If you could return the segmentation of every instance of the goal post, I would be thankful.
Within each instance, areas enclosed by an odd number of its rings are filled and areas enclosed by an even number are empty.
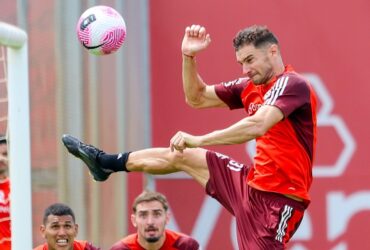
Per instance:
[[[11,190],[10,199],[11,224],[12,238],[12,249],[32,249],[32,237],[31,174],[30,126],[29,103],[28,56],[27,36],[26,32],[15,26],[6,23],[0,22],[0,44],[6,47],[7,58],[8,106],[8,146],[10,186]]]

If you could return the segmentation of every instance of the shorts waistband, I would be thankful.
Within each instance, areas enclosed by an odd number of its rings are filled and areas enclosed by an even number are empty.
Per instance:
[[[272,192],[259,190],[255,188],[251,187],[250,187],[252,192],[254,192],[265,197],[272,198],[270,199],[275,199],[284,200],[285,203],[290,206],[298,210],[305,210],[307,207],[307,205],[303,202],[298,201],[290,198],[286,196],[283,194]]]

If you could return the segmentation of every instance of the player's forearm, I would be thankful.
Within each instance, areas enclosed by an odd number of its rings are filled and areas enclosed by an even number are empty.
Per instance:
[[[200,103],[202,99],[202,95],[206,88],[206,84],[203,81],[199,75],[197,70],[197,66],[194,58],[184,55],[183,56],[182,75],[184,94],[185,92],[186,101],[190,106],[197,107]]]
[[[269,129],[279,122],[285,117],[282,112],[279,108],[272,106],[268,105],[264,105],[252,116],[247,117],[234,124],[229,127],[222,130],[218,130],[205,135],[199,138],[201,146],[212,145],[221,145],[238,144],[246,142],[261,136],[265,134]]]
[[[236,123],[229,127],[221,130],[217,130],[205,135],[201,136],[200,140],[202,144],[199,146],[222,145],[240,144],[254,139],[264,134],[266,132],[262,128],[261,124],[259,122],[249,118],[246,118]]]

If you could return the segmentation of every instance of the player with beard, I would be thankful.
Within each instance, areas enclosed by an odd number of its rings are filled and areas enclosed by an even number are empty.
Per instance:
[[[110,250],[198,250],[199,246],[198,242],[192,238],[184,234],[166,229],[166,225],[168,224],[170,217],[168,210],[169,206],[166,197],[161,193],[150,191],[145,191],[138,196],[137,196],[133,204],[133,212],[131,216],[131,221],[133,225],[137,230],[137,232],[126,237],[114,244]]]
[[[10,190],[10,180],[8,176],[8,158],[7,141],[5,135],[0,135],[0,250],[11,250],[11,237],[10,214],[10,202],[9,198]]]

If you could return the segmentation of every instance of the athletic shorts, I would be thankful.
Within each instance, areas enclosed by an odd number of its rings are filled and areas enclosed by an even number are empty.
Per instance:
[[[249,169],[246,165],[237,162],[227,156],[211,151],[207,151],[207,162],[210,174],[210,178],[206,186],[206,193],[220,202],[231,214],[235,216],[237,228],[237,236],[239,249],[244,250],[260,250],[285,249],[286,244],[295,232],[300,224],[302,220],[305,208],[304,204],[277,193],[267,192],[258,190],[247,185],[246,180]]]

